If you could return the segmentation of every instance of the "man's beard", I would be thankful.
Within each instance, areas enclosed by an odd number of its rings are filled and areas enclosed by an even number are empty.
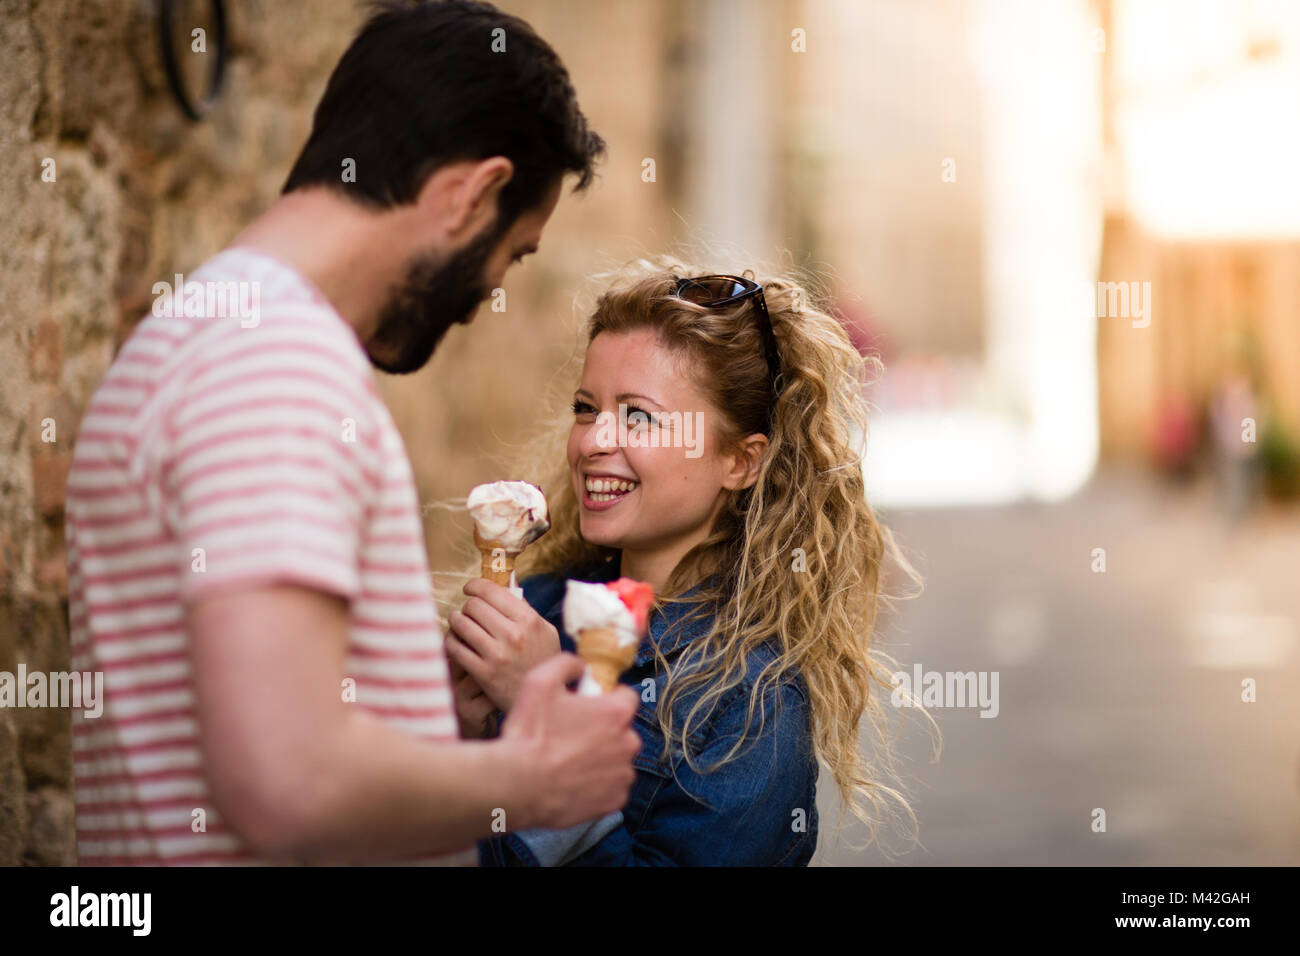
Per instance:
[[[406,275],[381,309],[378,326],[367,346],[371,364],[390,374],[407,374],[422,368],[428,361],[447,330],[454,324],[467,323],[479,305],[490,294],[483,277],[485,264],[496,246],[502,231],[495,226],[488,228],[445,260],[432,253],[419,256],[410,263]]]

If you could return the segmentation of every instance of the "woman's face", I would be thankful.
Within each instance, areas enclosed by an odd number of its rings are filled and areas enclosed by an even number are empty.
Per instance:
[[[721,454],[717,445],[721,416],[685,373],[686,356],[666,350],[652,329],[600,334],[591,342],[574,404],[574,422],[567,445],[568,464],[579,507],[581,536],[591,544],[641,552],[670,549],[684,553],[707,536],[729,486],[735,487],[733,456]]]

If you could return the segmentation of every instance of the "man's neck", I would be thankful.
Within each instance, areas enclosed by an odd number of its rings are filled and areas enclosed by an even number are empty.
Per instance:
[[[379,217],[323,189],[308,189],[285,194],[230,241],[229,247],[244,247],[265,253],[296,269],[319,289],[341,317],[352,326],[363,343],[374,334],[382,305],[392,284],[397,281],[404,262],[393,254],[393,241],[379,242]]]

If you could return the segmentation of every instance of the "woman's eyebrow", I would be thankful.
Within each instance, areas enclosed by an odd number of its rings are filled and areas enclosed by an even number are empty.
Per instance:
[[[656,400],[646,395],[635,393],[623,393],[615,397],[618,401],[623,402],[630,398],[638,398],[644,400],[661,408],[665,407]]]

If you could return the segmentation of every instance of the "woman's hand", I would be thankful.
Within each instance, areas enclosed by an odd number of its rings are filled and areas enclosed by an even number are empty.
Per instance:
[[[449,660],[452,684],[461,737],[465,739],[486,738],[495,736],[497,731],[495,716],[497,707],[468,672],[453,660]]]
[[[560,653],[561,648],[558,631],[523,600],[504,587],[485,579],[473,579],[463,589],[469,599],[460,612],[453,612],[449,617],[450,632],[446,642],[449,659],[464,670],[501,711],[508,711],[513,703],[525,674],[536,665]]]

